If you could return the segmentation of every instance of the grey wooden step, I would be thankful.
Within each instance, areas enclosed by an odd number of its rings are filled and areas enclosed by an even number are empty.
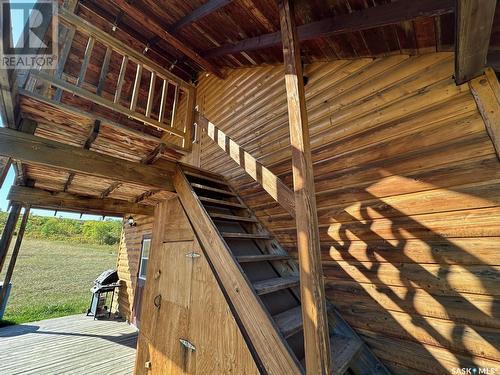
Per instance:
[[[268,233],[247,233],[227,232],[221,232],[221,236],[225,238],[242,239],[271,239],[272,235]]]
[[[204,197],[199,196],[199,201],[207,203],[213,205],[220,206],[238,208],[246,208],[246,207],[238,203],[222,200],[212,198]]]
[[[351,362],[361,349],[363,344],[360,340],[356,339],[352,339],[342,335],[335,334],[330,337],[331,353],[333,364],[333,374],[337,374],[340,375],[345,373],[349,367]]]
[[[284,289],[296,286],[299,284],[299,277],[291,276],[281,277],[270,279],[260,281],[253,284],[254,289],[258,295],[262,295],[270,293]]]
[[[361,351],[363,344],[361,340],[357,339],[352,339],[342,335],[338,334],[334,334],[330,336],[331,356],[333,364],[333,375],[344,375],[351,363],[359,353]],[[301,364],[305,369],[305,359],[302,359]]]
[[[236,194],[231,191],[227,190],[220,189],[212,187],[197,183],[191,183],[192,187],[194,188],[201,189],[207,191],[213,192],[230,196],[237,196]]]
[[[302,330],[303,325],[301,307],[300,305],[296,307],[281,313],[273,316],[273,319],[279,328],[281,332],[285,338],[292,336]]]
[[[218,213],[209,213],[209,215],[212,219],[223,220],[241,222],[251,222],[255,223],[259,221],[256,218],[252,217],[246,217],[242,216],[230,215]]]
[[[184,171],[184,173],[188,178],[189,181],[189,177],[194,177],[200,179],[201,179],[215,183],[216,183],[228,186],[229,184],[221,178],[221,179],[210,177],[205,175],[190,171]]]
[[[262,261],[278,261],[287,260],[291,259],[291,257],[287,255],[267,254],[260,254],[258,255],[253,255],[237,256],[236,258],[239,263],[261,262]]]

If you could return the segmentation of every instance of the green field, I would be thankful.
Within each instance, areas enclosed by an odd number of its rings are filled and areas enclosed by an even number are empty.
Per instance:
[[[27,322],[51,318],[86,312],[90,299],[90,289],[96,277],[103,271],[109,268],[115,268],[118,245],[103,245],[83,244],[25,238],[22,245],[12,280],[13,285],[3,323],[0,320],[0,325]],[[7,259],[4,269],[6,269],[9,259]],[[2,272],[1,281],[5,277]],[[14,237],[12,243],[16,242]]]

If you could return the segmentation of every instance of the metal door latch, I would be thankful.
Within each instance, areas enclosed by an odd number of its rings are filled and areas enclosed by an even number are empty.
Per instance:
[[[201,255],[200,254],[193,251],[192,252],[186,253],[186,257],[191,258],[199,258]]]
[[[189,350],[194,351],[196,350],[195,346],[190,342],[187,340],[183,339],[179,339],[180,342],[183,346]]]

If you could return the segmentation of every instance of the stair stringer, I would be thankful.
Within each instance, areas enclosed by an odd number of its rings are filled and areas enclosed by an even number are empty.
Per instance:
[[[332,302],[326,299],[330,336],[341,335],[360,343],[361,347],[358,353],[351,362],[349,368],[354,374],[367,375],[388,375],[391,373],[376,356],[351,326],[342,318],[340,314],[334,306]],[[282,255],[288,255],[288,253],[274,237],[272,241],[256,241],[262,252],[271,254]],[[286,261],[288,267],[280,267],[278,262],[275,266],[276,271],[283,277],[290,276],[299,276],[299,267],[298,263],[294,258]],[[256,221],[255,225],[262,231],[270,232],[254,213],[248,206],[233,187],[229,185],[231,190],[236,196],[241,205],[245,206],[247,211],[251,212],[252,216]],[[300,292],[299,288],[290,288],[296,297],[300,302]],[[336,342],[330,342],[332,348]],[[335,363],[335,357],[331,360]]]
[[[184,210],[191,224],[223,292],[226,297],[235,317],[239,323],[243,334],[248,339],[247,344],[253,350],[259,366],[264,373],[280,375],[285,374],[302,374],[301,367],[281,334],[254,291],[239,265],[212,220],[192,189],[182,169],[178,167],[173,179],[175,188]]]

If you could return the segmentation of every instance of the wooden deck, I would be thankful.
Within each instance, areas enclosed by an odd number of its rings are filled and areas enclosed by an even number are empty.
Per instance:
[[[1,375],[16,374],[115,374],[132,374],[135,359],[137,332],[135,328],[123,322],[93,320],[93,318],[82,315],[71,316],[0,328],[0,371]]]

